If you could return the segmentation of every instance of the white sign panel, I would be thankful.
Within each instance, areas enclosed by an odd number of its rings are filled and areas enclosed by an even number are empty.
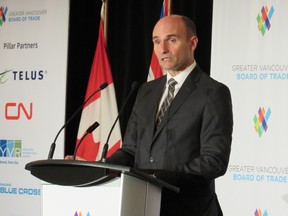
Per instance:
[[[266,216],[273,215],[286,216],[288,212],[288,162],[287,158],[288,146],[287,126],[288,116],[288,102],[287,98],[288,90],[288,46],[286,20],[288,5],[288,1],[268,0],[259,0],[255,1],[245,0],[214,0],[213,27],[211,76],[227,85],[231,89],[234,117],[234,126],[231,159],[226,175],[218,180],[216,185],[217,191],[224,215],[241,216],[245,215]]]
[[[23,1],[17,0],[0,0],[0,174],[0,193],[1,215],[14,216],[27,215],[40,216],[41,190],[40,180],[34,177],[25,169],[25,165],[32,161],[46,158],[51,144],[57,132],[64,122],[65,116],[66,77],[69,4],[69,0],[27,0]],[[55,157],[63,158],[63,134],[58,140]]]

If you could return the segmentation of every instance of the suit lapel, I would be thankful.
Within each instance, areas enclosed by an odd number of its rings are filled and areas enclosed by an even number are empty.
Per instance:
[[[149,136],[151,141],[152,141],[155,130],[156,120],[156,115],[158,111],[158,106],[161,99],[166,82],[166,76],[164,77],[159,79],[159,83],[156,83],[156,85],[151,87],[151,91],[153,91],[153,96],[149,102],[149,103],[147,106],[147,110],[151,110],[150,111],[149,119],[147,120],[148,124],[147,126],[146,133],[148,132],[147,136],[148,134]]]
[[[189,75],[179,90],[179,91],[172,102],[166,114],[163,118],[161,122],[156,129],[153,139],[153,142],[157,136],[158,136],[160,132],[167,123],[173,116],[186,100],[188,96],[192,93],[197,86],[197,81],[198,83],[201,76],[201,70],[198,65],[195,68]]]

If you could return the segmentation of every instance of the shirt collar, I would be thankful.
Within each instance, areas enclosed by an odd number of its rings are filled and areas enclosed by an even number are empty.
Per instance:
[[[196,66],[196,62],[194,59],[194,62],[188,67],[184,70],[177,74],[177,75],[173,77],[169,74],[171,73],[167,73],[167,80],[166,82],[168,85],[168,81],[171,77],[172,78],[176,81],[177,81],[177,86],[182,86],[182,84],[183,84],[185,80],[192,71]]]

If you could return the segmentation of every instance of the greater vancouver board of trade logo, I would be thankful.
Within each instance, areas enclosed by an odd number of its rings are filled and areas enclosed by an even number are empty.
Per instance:
[[[85,215],[84,213],[83,215],[81,211],[79,212],[76,211],[74,215],[75,216],[91,216],[89,212]]]
[[[271,113],[271,109],[269,108],[266,110],[263,106],[261,109],[261,106],[258,110],[258,114],[254,115],[254,127],[260,138],[262,136],[264,132],[267,132],[268,128],[268,121],[270,117]]]
[[[8,8],[4,6],[1,6],[0,9],[0,28],[6,21],[6,17],[8,10]]]
[[[268,216],[268,214],[267,210],[263,210],[265,211],[263,213],[261,209],[256,209],[254,215],[255,216]]]
[[[258,14],[256,20],[257,18],[258,25],[258,29],[261,33],[263,37],[264,36],[266,32],[270,30],[271,26],[271,20],[274,13],[274,8],[275,7],[271,6],[270,11],[267,6],[263,6],[261,10],[261,13]]]

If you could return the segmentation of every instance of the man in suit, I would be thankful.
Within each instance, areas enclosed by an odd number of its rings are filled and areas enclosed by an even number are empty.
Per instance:
[[[216,216],[223,215],[215,191],[214,179],[225,174],[228,164],[231,147],[233,122],[230,90],[223,84],[216,81],[203,72],[197,64],[194,58],[194,52],[197,46],[198,40],[195,26],[193,21],[186,17],[177,15],[171,15],[160,19],[153,29],[153,38],[154,50],[161,67],[168,74],[160,78],[143,84],[139,90],[136,100],[127,128],[122,147],[107,159],[107,163],[114,163],[131,166],[148,171],[158,178],[162,179],[181,188],[179,193],[166,190],[162,190],[161,211],[161,216],[186,216]],[[174,100],[165,102],[167,95]],[[173,77],[173,87],[168,85]],[[166,103],[166,110],[161,108],[163,103]],[[162,117],[159,123],[158,116]],[[171,87],[174,92],[170,93]]]
[[[153,29],[153,37],[154,51],[162,68],[168,74],[160,78],[143,84],[140,88],[128,124],[122,147],[105,161],[110,163],[130,166],[144,170],[156,177],[172,184],[180,188],[180,192],[178,193],[164,189],[162,191],[161,208],[160,212],[161,216],[223,216],[215,191],[215,178],[224,175],[228,165],[231,147],[233,122],[231,97],[229,89],[223,84],[216,81],[203,72],[197,64],[194,58],[194,54],[198,41],[194,22],[185,16],[171,15],[160,19]],[[65,159],[73,159],[70,155]]]

